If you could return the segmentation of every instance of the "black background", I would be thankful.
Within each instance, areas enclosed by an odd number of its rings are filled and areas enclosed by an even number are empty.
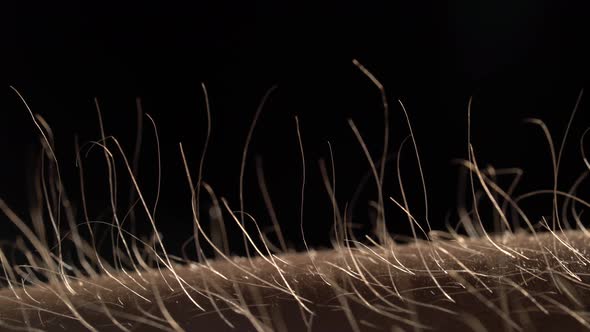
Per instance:
[[[31,181],[39,151],[38,133],[23,105],[9,86],[15,86],[24,96],[34,112],[41,114],[53,128],[64,182],[81,218],[79,184],[75,166],[74,135],[82,142],[100,139],[93,97],[98,97],[108,134],[119,138],[128,156],[132,156],[136,127],[135,97],[141,97],[144,111],[155,118],[161,140],[163,184],[156,222],[173,248],[192,234],[189,192],[177,143],[183,142],[195,178],[205,136],[206,119],[201,81],[208,87],[212,111],[213,131],[205,165],[204,178],[235,210],[239,209],[238,192],[241,151],[251,121],[262,96],[274,85],[278,87],[265,107],[255,130],[246,169],[246,210],[257,216],[262,225],[270,224],[255,181],[255,155],[263,158],[267,180],[283,228],[291,242],[300,248],[299,205],[302,172],[294,116],[299,116],[308,171],[304,220],[309,242],[326,245],[331,221],[330,205],[319,175],[318,160],[329,158],[327,140],[332,143],[335,155],[339,204],[344,208],[369,166],[346,120],[352,118],[356,123],[376,161],[382,148],[383,118],[379,92],[351,62],[357,58],[384,83],[391,106],[391,152],[394,156],[402,140],[409,133],[397,99],[405,103],[414,128],[429,191],[430,220],[434,228],[445,228],[445,215],[454,224],[459,167],[451,160],[467,156],[467,103],[473,95],[473,141],[480,166],[523,167],[525,174],[521,191],[550,188],[553,181],[549,148],[539,128],[521,121],[531,116],[545,120],[558,146],[577,97],[588,81],[588,11],[583,6],[563,1],[500,1],[367,1],[306,4],[299,2],[146,2],[96,3],[14,2],[2,4],[0,86],[0,196],[26,219],[30,203]],[[98,149],[91,151],[85,162],[91,217],[110,221],[104,165]],[[580,135],[590,123],[586,99],[582,99],[567,145],[560,183],[566,189],[584,168],[580,153]],[[139,179],[149,203],[154,201],[157,169],[153,131],[144,117],[144,140]],[[401,159],[404,182],[413,211],[423,222],[422,192],[411,145],[406,145]],[[376,198],[373,183],[369,182],[353,215],[353,221],[369,225],[370,213],[365,201]],[[386,195],[400,198],[394,157],[387,170]],[[392,232],[407,233],[407,222],[399,210],[392,208],[388,216]],[[128,178],[124,168],[119,168],[121,216],[125,214]],[[0,237],[11,240],[17,231],[3,218]],[[533,207],[534,220],[551,210],[542,204]],[[141,217],[137,232],[146,233],[151,228]]]

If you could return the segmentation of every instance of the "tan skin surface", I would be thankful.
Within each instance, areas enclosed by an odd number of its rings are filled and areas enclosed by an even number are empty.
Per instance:
[[[171,330],[202,331],[252,331],[257,330],[306,331],[306,322],[312,331],[395,331],[396,327],[405,330],[476,331],[544,331],[558,329],[572,331],[590,327],[585,312],[589,296],[588,286],[590,265],[584,252],[590,241],[581,231],[573,231],[557,237],[548,232],[542,234],[444,241],[396,246],[389,251],[379,247],[331,250],[313,253],[287,254],[269,259],[256,258],[213,261],[208,265],[174,266],[178,279],[168,270],[123,274],[116,274],[117,281],[105,275],[95,279],[71,280],[74,296],[62,285],[28,286],[24,289],[5,289],[0,292],[0,318],[7,325],[32,327],[49,331],[70,331],[92,329],[99,331],[150,331]],[[184,280],[188,293],[182,291],[178,280]],[[235,326],[233,330],[223,319]],[[67,304],[76,309],[74,314]],[[426,264],[419,258],[421,252]],[[204,308],[199,309],[192,300]]]

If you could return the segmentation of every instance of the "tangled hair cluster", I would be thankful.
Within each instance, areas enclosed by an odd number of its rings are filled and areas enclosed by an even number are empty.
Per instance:
[[[127,157],[117,139],[106,134],[100,119],[101,138],[85,147],[101,150],[107,165],[112,221],[91,220],[82,198],[82,215],[75,214],[64,188],[50,127],[40,115],[34,114],[16,89],[37,128],[43,149],[35,193],[40,205],[26,221],[0,199],[0,210],[23,234],[14,243],[0,247],[3,286],[0,290],[0,325],[3,330],[43,331],[382,331],[517,331],[590,329],[590,253],[590,235],[581,222],[581,207],[590,204],[575,194],[588,172],[583,173],[567,192],[559,189],[557,180],[563,145],[556,150],[547,127],[539,120],[529,120],[540,127],[548,139],[553,162],[554,187],[518,196],[513,194],[522,173],[519,169],[480,168],[469,139],[467,159],[460,164],[468,172],[472,206],[461,208],[457,225],[444,230],[433,230],[427,218],[418,218],[411,212],[398,167],[401,201],[388,196],[382,188],[389,150],[388,103],[383,85],[357,61],[353,62],[381,92],[385,119],[383,153],[378,159],[372,156],[353,120],[348,121],[369,166],[377,191],[373,232],[361,238],[352,229],[348,210],[336,201],[334,163],[319,162],[325,188],[333,207],[332,249],[313,250],[304,240],[305,251],[297,252],[287,247],[263,181],[261,186],[273,223],[273,240],[262,231],[255,218],[245,210],[241,183],[237,211],[202,179],[205,148],[194,175],[180,146],[191,196],[196,260],[172,255],[165,246],[155,220],[156,203],[148,203],[136,178],[135,161]],[[123,225],[132,212],[121,214],[118,208],[117,181],[127,177],[133,188],[133,200],[144,212],[153,234],[142,238]],[[404,213],[413,236],[402,243],[389,234],[384,207],[390,204]],[[539,195],[552,196],[552,216],[531,221],[520,201]],[[227,241],[226,222],[240,228],[245,256],[232,255]],[[484,199],[491,205],[499,226],[491,233],[478,207]],[[198,204],[204,195],[213,202],[209,229],[203,226]],[[269,91],[258,109],[244,145],[240,178],[242,184],[250,139]],[[422,175],[418,149],[406,110],[400,102],[410,132],[407,143],[411,143]],[[498,174],[514,174],[514,180],[506,189],[495,180]],[[85,197],[83,159],[78,152],[82,197]],[[297,122],[303,173],[302,186],[305,186],[305,157]],[[111,242],[108,257],[102,252],[98,237]],[[206,146],[211,128],[211,116],[207,105],[208,128]],[[110,231],[96,235],[96,224]],[[425,182],[422,176],[422,187],[427,207]],[[582,149],[582,160],[590,168]],[[116,167],[116,159],[125,167]],[[205,247],[214,254],[205,254]]]

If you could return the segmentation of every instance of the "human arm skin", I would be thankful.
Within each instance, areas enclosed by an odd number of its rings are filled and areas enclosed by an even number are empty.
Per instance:
[[[294,253],[271,257],[223,259],[202,264],[178,265],[173,267],[177,277],[167,269],[138,272],[116,273],[116,279],[103,275],[94,279],[70,280],[76,295],[72,294],[61,284],[6,288],[0,291],[0,318],[5,325],[35,328],[48,331],[74,331],[94,328],[98,331],[150,331],[173,330],[200,331],[249,331],[254,330],[305,331],[308,327],[313,331],[385,331],[434,329],[442,331],[555,330],[571,331],[590,328],[585,311],[590,299],[588,287],[590,269],[585,252],[590,240],[582,231],[570,231],[557,237],[551,232],[476,239],[459,238],[386,247],[368,247],[344,248],[306,253]],[[180,283],[184,285],[187,293],[181,290]]]

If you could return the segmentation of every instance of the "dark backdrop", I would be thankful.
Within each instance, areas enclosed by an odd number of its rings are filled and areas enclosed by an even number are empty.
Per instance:
[[[202,1],[174,4],[164,1],[107,3],[10,2],[1,4],[0,131],[0,196],[26,218],[30,203],[30,185],[39,153],[39,137],[26,110],[9,85],[21,91],[34,112],[40,113],[53,128],[65,185],[80,213],[80,197],[74,150],[75,134],[83,142],[100,138],[93,97],[99,99],[108,135],[118,136],[127,154],[132,155],[136,131],[136,97],[141,98],[144,111],[156,119],[161,143],[163,181],[157,223],[173,247],[191,235],[190,196],[177,144],[183,142],[195,178],[205,136],[206,119],[201,81],[208,87],[212,111],[213,131],[205,165],[204,179],[237,210],[241,151],[250,123],[262,96],[274,85],[278,86],[261,114],[253,139],[246,169],[246,210],[256,215],[264,226],[269,223],[256,182],[255,157],[260,155],[283,230],[294,244],[299,245],[299,202],[302,172],[294,116],[299,116],[308,172],[305,196],[305,228],[311,243],[326,244],[331,220],[330,205],[319,175],[318,160],[329,158],[328,139],[334,147],[339,205],[349,203],[364,174],[369,171],[367,161],[346,120],[354,119],[376,161],[381,148],[383,121],[379,92],[351,62],[356,57],[384,83],[391,106],[391,162],[387,171],[385,194],[400,199],[396,177],[395,154],[408,129],[396,99],[401,99],[408,109],[420,151],[429,194],[430,220],[435,228],[444,228],[446,215],[454,225],[459,167],[451,161],[467,156],[467,103],[473,95],[473,141],[480,165],[515,166],[525,169],[522,191],[552,186],[551,163],[548,146],[539,128],[521,121],[532,116],[544,119],[559,144],[577,96],[588,80],[587,9],[566,1],[499,1],[488,2],[468,1],[340,1],[331,3]],[[91,150],[85,162],[91,216],[109,221],[104,165],[99,150]],[[580,154],[580,135],[590,123],[587,102],[583,99],[568,141],[562,176],[564,189],[585,169]],[[154,136],[146,117],[139,179],[149,202],[154,202],[157,170]],[[415,214],[423,220],[424,209],[420,184],[411,145],[405,145],[401,161],[407,193]],[[369,224],[371,213],[365,201],[376,198],[374,183],[369,181],[352,215],[355,222]],[[407,222],[394,207],[388,213],[391,230],[407,235]],[[123,168],[119,169],[121,215],[125,214],[128,178]],[[2,217],[1,238],[12,239],[16,230]],[[550,212],[548,203],[532,207],[535,218]],[[138,232],[148,232],[151,228],[140,218]]]

